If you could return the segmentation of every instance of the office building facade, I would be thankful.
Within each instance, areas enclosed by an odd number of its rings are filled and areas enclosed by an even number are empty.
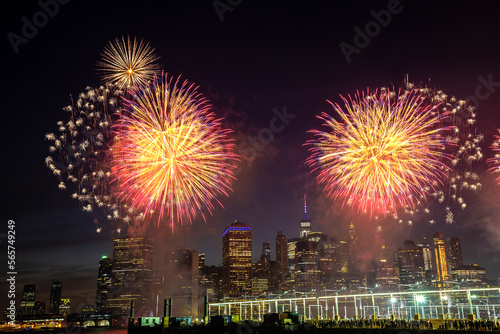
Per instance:
[[[251,226],[241,222],[235,221],[226,228],[222,235],[223,241],[222,258],[223,256],[222,283],[223,295],[226,297],[236,297],[244,295],[250,295],[252,292],[252,230]]]

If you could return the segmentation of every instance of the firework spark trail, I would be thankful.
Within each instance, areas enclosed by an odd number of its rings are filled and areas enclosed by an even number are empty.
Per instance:
[[[112,42],[107,45],[101,54],[101,61],[98,62],[98,70],[100,71],[103,82],[115,84],[120,89],[128,89],[134,86],[143,85],[154,78],[155,74],[159,74],[160,66],[155,62],[160,58],[154,54],[154,49],[150,48],[149,44],[142,41],[138,41],[134,37],[133,42],[128,35],[126,41],[123,36],[121,40],[117,38]]]
[[[228,136],[231,131],[221,128],[220,119],[216,119],[207,102],[196,90],[195,86],[185,81],[180,85],[179,79],[174,82],[165,75],[155,79],[153,85],[144,85],[131,91],[134,100],[126,100],[120,121],[114,128],[115,142],[113,147],[114,175],[121,192],[120,198],[131,203],[133,207],[140,208],[146,214],[157,213],[160,219],[167,216],[173,229],[175,223],[182,223],[186,219],[192,221],[199,211],[205,219],[204,208],[211,214],[214,207],[212,203],[218,194],[229,195],[237,156],[234,152],[234,144]]]
[[[325,192],[334,198],[343,198],[344,203],[354,204],[360,210],[372,213],[393,211],[400,207],[413,207],[416,203],[416,198],[425,197],[428,192],[424,189],[432,189],[443,182],[447,168],[443,161],[450,158],[442,151],[448,143],[444,140],[443,133],[450,127],[442,127],[443,120],[449,113],[437,113],[434,106],[424,103],[420,95],[413,91],[396,96],[393,92],[384,91],[359,95],[349,101],[343,97],[345,113],[338,104],[331,104],[341,118],[340,122],[325,113],[317,117],[323,120],[330,131],[310,130],[317,138],[306,143],[312,153],[306,164],[319,171],[318,182],[325,185]]]

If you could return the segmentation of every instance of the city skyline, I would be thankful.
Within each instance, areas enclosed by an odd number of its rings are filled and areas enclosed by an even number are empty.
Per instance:
[[[429,239],[437,231],[460,238],[464,264],[476,262],[494,279],[500,278],[500,234],[497,219],[500,214],[500,190],[485,161],[494,154],[489,147],[500,126],[500,73],[498,69],[500,49],[494,41],[500,28],[496,15],[500,7],[497,1],[425,3],[400,1],[401,11],[391,16],[389,23],[363,41],[356,33],[377,23],[375,16],[388,8],[388,1],[375,2],[294,4],[285,2],[242,2],[221,14],[211,2],[196,5],[173,1],[145,5],[130,1],[112,4],[44,0],[29,2],[6,1],[2,13],[5,61],[4,76],[4,129],[1,133],[5,159],[2,169],[3,207],[0,246],[6,246],[7,220],[16,221],[17,302],[19,306],[24,284],[37,284],[36,296],[43,296],[48,310],[52,280],[62,282],[61,298],[70,298],[73,310],[94,297],[101,255],[112,256],[112,239],[126,235],[97,208],[91,212],[83,212],[80,203],[71,197],[74,189],[59,189],[59,180],[45,164],[50,144],[44,135],[58,131],[57,121],[66,120],[67,113],[61,110],[89,86],[101,85],[96,64],[106,43],[122,36],[136,37],[150,43],[160,57],[161,67],[173,77],[180,76],[194,83],[213,106],[214,114],[225,119],[242,158],[230,195],[217,197],[222,206],[214,202],[213,215],[200,216],[181,226],[156,230],[156,236],[174,248],[182,246],[205,253],[207,265],[222,265],[222,232],[234,219],[251,225],[254,241],[252,245],[253,263],[260,256],[263,242],[270,242],[274,260],[276,232],[281,231],[288,239],[300,236],[300,219],[310,219],[313,229],[337,238],[354,223],[363,260],[384,243],[392,249],[403,246],[403,240],[413,240],[417,245],[429,232]],[[429,205],[430,214],[418,213],[399,222],[390,216],[370,216],[328,197],[305,162],[311,154],[303,144],[314,137],[308,130],[323,128],[316,116],[322,113],[336,114],[329,102],[342,104],[341,97],[382,87],[400,88],[406,79],[444,92],[459,99],[469,98],[477,107],[477,130],[485,135],[481,145],[484,157],[475,164],[482,187],[465,198],[466,209],[452,201]],[[30,29],[22,27],[34,18],[47,20]],[[448,203],[453,212],[453,224],[446,224]],[[22,38],[16,48],[11,41],[13,34]],[[357,50],[346,57],[346,44]],[[3,294],[8,287],[5,279],[0,285]],[[307,218],[303,205],[307,193]]]
[[[115,272],[119,272],[124,271],[121,269],[132,269],[131,263],[138,263],[142,269],[141,261],[137,262],[136,260],[131,260],[123,254],[129,253],[137,255],[136,251],[127,251],[129,243],[133,247],[145,247],[141,245],[148,238],[138,237],[121,237],[127,239],[114,239],[113,242],[114,245],[112,254],[116,255],[113,257],[108,257],[105,255],[102,256],[100,261],[97,262],[98,274],[94,281],[94,288],[92,292],[89,291],[88,295],[90,296],[97,291],[97,295],[99,295],[99,287],[102,281],[101,266],[107,261],[110,263],[125,263],[124,265],[120,264],[119,265],[115,264],[115,267],[110,266],[113,270],[113,274],[108,274],[109,278],[109,282],[111,285],[111,277],[116,276]],[[209,267],[215,265],[211,262],[206,262],[205,253],[201,250],[190,250],[186,247],[177,247],[170,249],[159,248],[163,250],[158,254],[155,255],[157,259],[159,258],[160,265],[156,264],[154,267],[152,262],[145,265],[151,267],[147,280],[153,282],[154,273],[161,273],[173,270],[179,271],[184,276],[186,272],[180,267],[172,267],[173,257],[177,263],[177,259],[188,258],[187,256],[192,257],[192,255],[180,255],[181,254],[187,251],[196,255],[197,260],[196,263],[198,266],[198,255],[203,253],[203,264]],[[356,272],[361,269],[365,276],[369,271],[369,262],[378,261],[389,262],[394,263],[394,266],[399,265],[400,250],[409,247],[425,248],[425,244],[422,244],[426,237],[422,240],[400,240],[401,243],[394,248],[385,247],[385,246],[378,250],[378,255],[376,254],[370,259],[361,264],[358,262],[352,262],[354,266],[349,266],[348,272]],[[445,262],[449,259],[454,248],[460,247],[462,238],[454,236],[445,235],[441,232],[437,232],[433,234],[434,238],[442,238],[442,244],[440,241],[437,248],[434,243],[431,245],[432,263],[432,267],[437,271],[438,262],[435,254],[442,254],[446,257]],[[304,219],[300,219],[296,224],[298,232],[296,236],[291,235],[291,238],[287,238],[282,231],[276,231],[276,238],[283,236],[287,241],[290,240],[297,243],[297,241],[311,239],[315,240],[318,234],[322,239],[322,236],[328,237],[321,231],[315,230],[311,219],[308,220],[309,224],[307,226],[308,233],[303,234],[304,228]],[[55,290],[57,295],[56,299],[60,301],[63,300],[69,300],[72,298],[61,298],[61,289],[63,297],[68,297],[61,288],[63,282],[53,280],[50,292],[50,299],[44,299],[39,296],[43,296],[46,294],[38,294],[36,300],[37,303],[42,302],[46,302],[48,314],[58,314],[52,309],[60,306],[56,303],[52,302],[53,294]],[[276,252],[278,243],[276,243],[275,247],[270,247],[270,253],[266,250],[270,243],[265,241],[261,242],[255,242],[252,240],[251,244],[255,245],[254,249],[256,248],[262,250],[259,252],[252,251],[251,262],[252,266],[259,262],[263,258],[264,254],[270,254],[270,260],[276,263]],[[467,270],[481,269],[482,265],[480,261],[465,262],[462,258],[462,254],[460,254],[460,258],[454,260],[458,261],[459,268],[455,268],[454,274],[455,273],[461,274],[461,272],[456,270],[462,270],[465,278],[468,275]],[[338,239],[332,239],[341,244],[345,240],[352,245],[356,245],[357,240],[357,233],[355,227],[352,222],[351,222],[342,235],[342,237]],[[389,283],[387,290],[383,289],[385,279],[383,275],[381,280],[372,281],[371,283],[359,281],[358,283],[365,286],[376,284],[380,291],[396,291],[395,288],[399,283]],[[225,235],[227,234],[231,226],[240,226],[232,229],[241,229],[249,225],[236,221],[227,226],[221,234],[221,240],[223,240]],[[79,303],[81,304],[76,306],[80,309],[89,305],[93,306],[97,309],[99,309],[99,303],[97,298],[94,299],[91,297],[86,300],[86,304]],[[415,285],[417,281],[419,281],[418,277],[420,277],[422,283],[425,278],[423,274],[417,275],[410,268],[410,272],[411,274],[406,277],[411,277],[412,281],[409,285]],[[38,282],[32,285],[28,284],[24,286],[33,291],[30,301],[34,304],[29,307],[35,308],[35,302],[34,293],[36,285],[42,285]],[[153,243],[158,244],[151,239],[151,241],[147,243],[148,250],[146,251],[152,254],[147,256],[149,262],[153,258],[154,248],[151,248]],[[120,304],[120,308],[124,308],[123,315],[127,314],[131,299],[128,296],[124,303]],[[160,288],[161,293],[167,296],[172,296],[178,299],[173,291],[177,290],[163,290]],[[181,283],[183,279],[177,280],[174,279],[169,281],[168,287],[173,285],[175,281],[176,286],[182,286],[186,283]],[[218,266],[222,271],[223,269],[224,249],[221,252],[220,262]],[[113,300],[109,300],[110,297],[106,297],[108,308],[113,310]],[[138,291],[144,292],[144,290],[141,283],[139,290],[134,290],[137,295],[136,297],[139,298]],[[290,248],[288,248],[286,257],[289,265],[291,265],[289,256]],[[422,269],[425,268],[423,252],[421,253]],[[200,299],[201,286],[196,289],[196,294]],[[450,267],[448,276],[444,280],[452,280],[451,275],[451,269]],[[229,294],[229,296],[236,297],[246,294],[246,293],[242,293],[238,294]],[[195,265],[192,259],[187,262],[188,267]],[[407,286],[409,282],[405,281],[401,278],[401,283],[403,286]],[[161,263],[163,262],[161,252],[165,252],[165,261],[163,265]],[[488,271],[486,271],[486,279],[495,280],[495,279],[488,276]],[[359,261],[360,259],[351,258],[345,261]],[[346,290],[346,294],[348,292],[354,293],[358,290],[354,289],[355,290]],[[182,309],[177,304],[174,308],[178,311]],[[252,280],[250,279],[244,283],[252,285]],[[350,283],[340,283],[339,287],[342,285],[344,289],[346,284]],[[131,282],[136,280],[129,277],[127,280]],[[255,294],[255,291],[248,290],[247,293],[249,293]],[[222,294],[224,292],[224,283],[221,287]],[[21,311],[25,306],[21,301]],[[299,291],[301,290],[300,284],[296,286]],[[140,309],[139,305],[136,300],[136,308]],[[382,268],[382,273],[384,273],[388,270]],[[32,311],[25,314],[37,314]],[[124,288],[119,288],[117,289],[121,292]],[[398,276],[399,281],[399,275],[403,276],[402,271]],[[357,248],[357,251],[362,251],[362,249]],[[438,272],[437,280],[440,281]],[[147,289],[152,289],[154,284]],[[281,288],[288,287],[284,284]],[[266,282],[266,290],[269,283]],[[164,276],[165,281],[169,279]],[[116,280],[115,282],[112,286],[116,286]],[[402,263],[401,262],[402,267],[406,266]],[[72,312],[77,311],[72,308]],[[23,292],[23,301],[25,297]],[[302,233],[303,237],[299,237]],[[415,246],[417,242],[419,246]],[[441,250],[443,246],[447,246]],[[349,249],[349,253],[353,252]],[[112,259],[116,257],[116,261]],[[183,262],[187,260],[179,260]],[[353,279],[357,282],[357,278]],[[269,289],[271,289],[271,285],[269,285]],[[120,281],[124,279],[121,277]],[[432,242],[432,240],[426,242]],[[173,255],[178,253],[179,255]],[[183,264],[184,267],[187,264]],[[447,284],[448,287],[451,284]],[[121,314],[119,311],[117,314]],[[97,284],[97,289],[95,288]]]

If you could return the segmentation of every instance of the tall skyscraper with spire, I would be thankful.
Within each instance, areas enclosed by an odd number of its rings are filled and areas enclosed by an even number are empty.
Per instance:
[[[308,233],[309,233],[312,231],[311,220],[307,218],[307,205],[306,196],[304,193],[304,219],[301,220],[300,225],[300,238],[302,238],[307,237]]]

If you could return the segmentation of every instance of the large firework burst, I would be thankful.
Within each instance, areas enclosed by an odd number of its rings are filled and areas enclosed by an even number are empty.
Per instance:
[[[117,184],[121,192],[120,198],[147,213],[156,212],[160,218],[167,218],[173,229],[175,223],[182,223],[186,218],[191,221],[197,213],[203,214],[205,208],[211,213],[213,206],[212,202],[218,194],[227,195],[233,178],[232,174],[237,156],[233,153],[234,145],[228,137],[230,130],[221,129],[220,121],[211,113],[209,104],[197,91],[195,86],[186,82],[173,81],[165,75],[155,79],[153,85],[145,85],[132,89],[133,100],[127,100],[119,123],[114,127],[115,143],[113,147],[114,173]]]
[[[318,117],[324,121],[329,131],[310,130],[317,138],[308,142],[312,154],[306,162],[319,172],[318,179],[330,196],[339,198],[363,211],[372,213],[393,211],[401,207],[414,207],[418,198],[426,196],[428,192],[442,183],[447,168],[443,161],[448,158],[443,151],[447,143],[442,133],[448,128],[442,125],[449,112],[438,113],[433,105],[425,103],[423,98],[415,91],[397,94],[384,89],[379,92],[358,94],[349,100],[343,98],[345,111],[337,104],[331,104],[340,117],[340,121],[325,113]]]
[[[68,115],[69,120],[57,122],[58,133],[46,133],[45,138],[52,143],[49,149],[51,155],[45,159],[45,163],[59,179],[59,189],[66,189],[73,184],[71,197],[78,200],[84,211],[91,212],[97,208],[103,209],[108,219],[128,221],[141,215],[125,204],[119,204],[110,185],[111,180],[110,149],[113,139],[111,126],[119,113],[121,105],[122,92],[110,84],[98,88],[87,87],[85,91],[80,93],[75,103],[64,108]]]
[[[149,44],[142,41],[138,41],[134,37],[133,42],[128,35],[126,41],[124,37],[120,39],[116,38],[113,42],[109,42],[101,54],[102,58],[98,64],[98,68],[102,75],[103,82],[115,84],[121,89],[128,89],[134,86],[145,84],[148,81],[153,79],[155,74],[159,72],[160,68],[156,61],[160,58],[154,54],[154,49],[150,48]]]

